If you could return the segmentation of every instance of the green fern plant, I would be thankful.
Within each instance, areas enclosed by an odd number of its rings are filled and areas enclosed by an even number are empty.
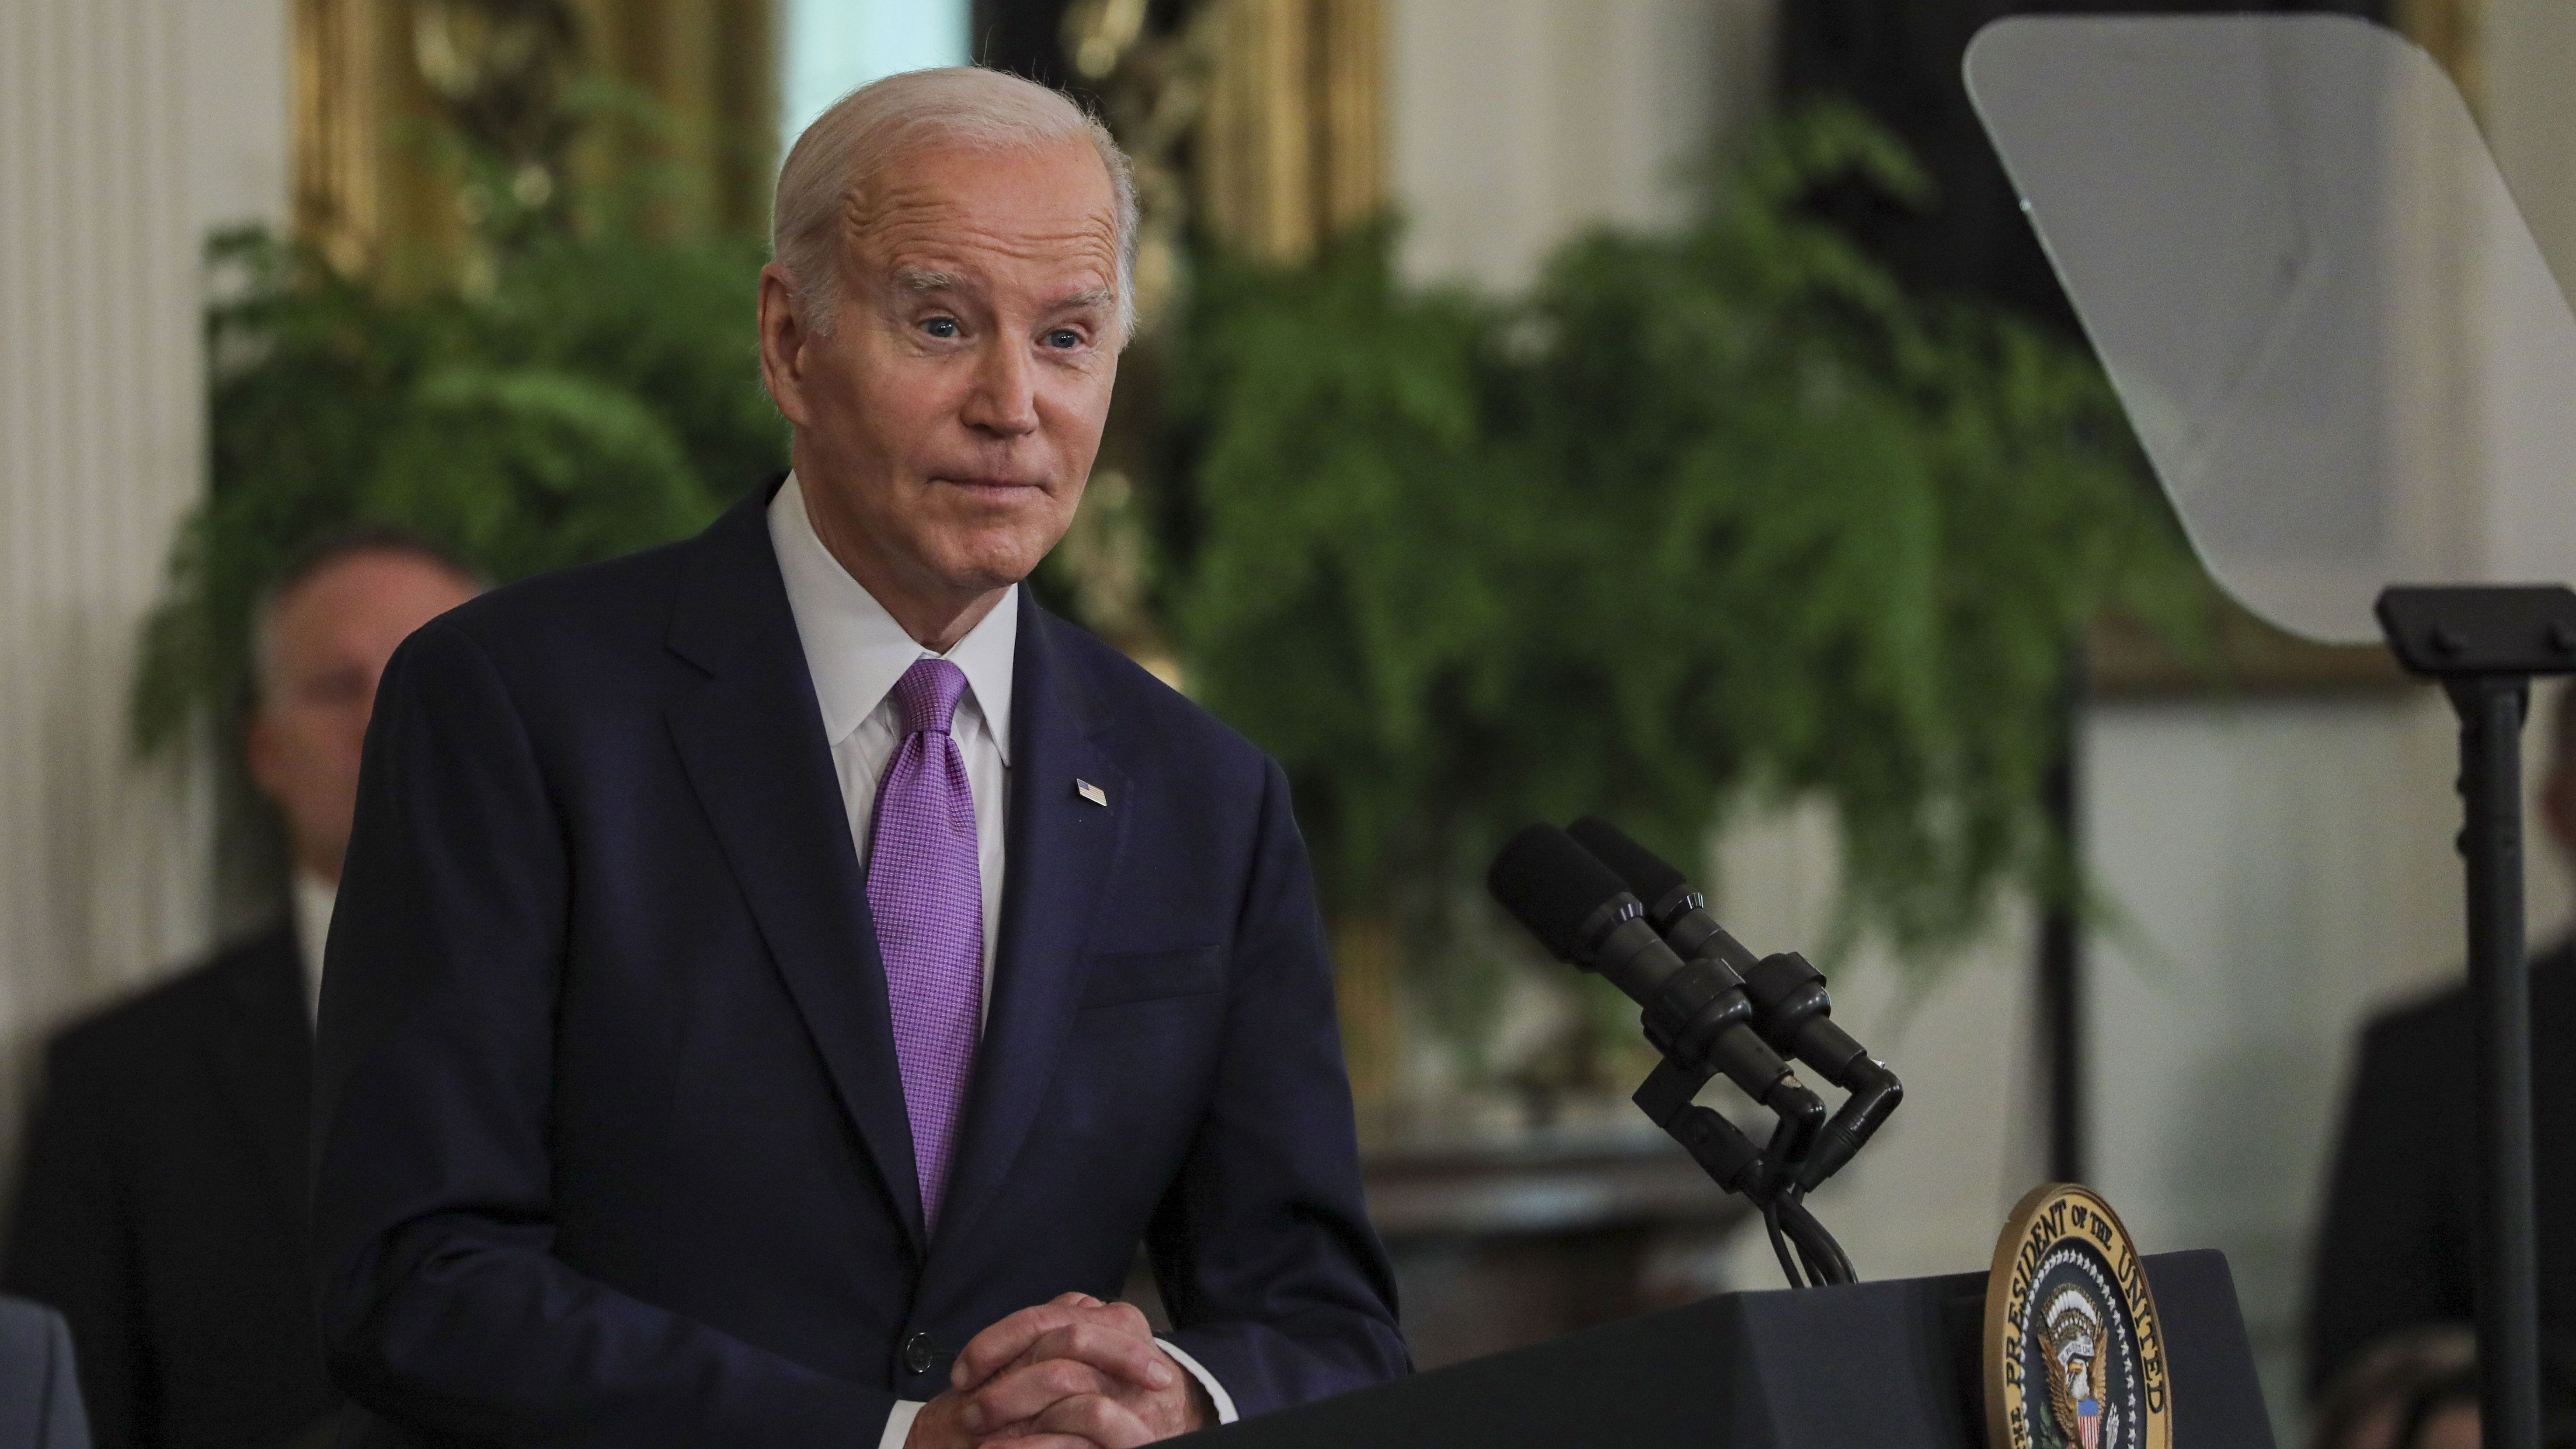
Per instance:
[[[400,296],[339,275],[301,246],[253,231],[217,238],[208,254],[223,296],[209,311],[211,487],[172,549],[163,598],[147,619],[131,717],[139,750],[165,749],[198,721],[230,726],[248,699],[247,620],[258,594],[312,541],[356,523],[396,524],[428,536],[495,581],[628,552],[693,532],[785,458],[785,430],[757,383],[750,318],[762,250],[755,239],[655,240],[631,228],[604,227],[543,233],[500,252],[485,282]]]
[[[1351,236],[1294,270],[1206,260],[1177,350],[1178,410],[1193,444],[1167,608],[1193,690],[1285,762],[1332,912],[1389,913],[1410,925],[1422,987],[1439,997],[1441,962],[1491,958],[1463,911],[1489,852],[1520,822],[1601,811],[1682,862],[1745,789],[1827,799],[1842,822],[1846,926],[1936,956],[1982,927],[2007,883],[2063,899],[2074,888],[2041,799],[2060,742],[2062,673],[2070,644],[2097,611],[2116,606],[2185,635],[2199,592],[2099,368],[2079,348],[1992,308],[1922,300],[1800,203],[1820,183],[1854,177],[1903,198],[1925,186],[1901,148],[1853,111],[1825,109],[1785,123],[1749,156],[1695,223],[1669,236],[1597,231],[1562,248],[1528,296],[1494,300],[1401,284],[1389,226]]]
[[[1846,924],[1933,953],[1976,931],[2007,884],[2064,900],[2075,887],[2040,800],[2059,741],[2061,669],[2070,640],[2106,607],[2188,634],[2202,595],[2098,370],[2077,347],[1992,309],[1922,300],[1799,203],[1824,181],[1856,177],[1902,198],[1924,186],[1899,146],[1850,111],[1798,117],[1749,154],[1693,224],[1668,236],[1595,232],[1565,246],[1527,296],[1501,299],[1403,284],[1383,224],[1284,270],[1203,253],[1168,349],[1162,477],[1117,517],[1162,519],[1141,570],[1194,693],[1286,763],[1330,911],[1407,923],[1421,989],[1453,1025],[1472,1022],[1491,950],[1460,950],[1482,861],[1521,820],[1603,811],[1681,860],[1745,789],[1828,799],[1844,827]],[[173,546],[167,591],[148,621],[132,719],[141,748],[165,748],[195,721],[233,719],[247,696],[246,622],[253,599],[309,540],[359,520],[418,528],[500,580],[683,536],[784,460],[785,430],[757,384],[751,321],[757,240],[654,241],[635,226],[596,223],[516,234],[478,283],[395,296],[336,275],[295,245],[252,234],[220,239],[209,254],[227,289],[210,312],[212,488]],[[1059,557],[1039,582],[1078,606]]]

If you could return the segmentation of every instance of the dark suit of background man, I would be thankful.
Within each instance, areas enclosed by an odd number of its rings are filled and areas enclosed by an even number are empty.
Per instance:
[[[363,1442],[775,1446],[949,1445],[1033,1435],[1112,1448],[1374,1382],[1406,1370],[1387,1261],[1364,1216],[1351,1111],[1308,866],[1279,768],[1234,733],[1016,587],[1069,523],[1097,446],[1128,321],[1134,213],[1123,162],[1103,131],[1054,92],[993,72],[955,69],[880,80],[818,119],[786,161],[758,314],[763,380],[793,428],[793,469],[685,544],[492,592],[416,633],[394,657],[370,740],[321,1011],[316,1212],[323,1323],[335,1380],[368,1415]],[[1141,1240],[1176,1325],[1163,1342],[1115,1294]]]
[[[103,1448],[207,1449],[276,1443],[326,1417],[334,1406],[313,1321],[306,1249],[312,998],[357,789],[360,753],[379,674],[405,634],[471,595],[463,573],[419,544],[387,534],[351,534],[320,546],[289,570],[259,607],[253,647],[260,698],[246,741],[252,776],[283,815],[293,862],[292,908],[288,920],[152,991],[67,1030],[51,1045],[28,1138],[0,1283],[60,1310],[70,1323],[96,1441]]]
[[[2464,986],[2377,1017],[2365,1030],[2339,1142],[2315,1264],[2309,1323],[2309,1378],[2316,1390],[2364,1349],[2403,1329],[2473,1320],[2475,1194],[2483,1176],[2475,1157],[2477,1113],[2473,1008]],[[2544,1336],[2560,1345],[2553,1362],[2563,1362],[2576,1328],[2576,946],[2562,941],[2533,962],[2531,1015],[2540,1311]],[[2576,855],[2576,697],[2560,692],[2552,717],[2552,761],[2539,794],[2543,818],[2560,851]]]

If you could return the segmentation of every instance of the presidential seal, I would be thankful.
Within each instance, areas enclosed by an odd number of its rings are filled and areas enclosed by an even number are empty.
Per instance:
[[[2077,1184],[2054,1184],[2035,1189],[2018,1203],[1995,1250],[1986,1301],[1984,1340],[1986,1414],[1990,1449],[2170,1449],[2170,1396],[2164,1342],[2141,1259],[2113,1210],[2096,1194]]]

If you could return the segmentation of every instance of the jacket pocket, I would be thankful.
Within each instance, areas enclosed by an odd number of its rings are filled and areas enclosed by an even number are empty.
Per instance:
[[[1224,986],[1224,948],[1209,946],[1165,951],[1101,953],[1086,958],[1086,981],[1081,1007],[1090,1008],[1219,992]]]

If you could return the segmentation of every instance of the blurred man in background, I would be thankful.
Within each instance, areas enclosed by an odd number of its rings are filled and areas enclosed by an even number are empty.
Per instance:
[[[2315,1397],[2308,1426],[2309,1449],[2475,1449],[2478,1439],[2474,1334],[2464,1325],[2445,1323],[2414,1328],[2383,1337],[2345,1363]]]
[[[335,1409],[313,1317],[305,1247],[313,1000],[354,807],[362,745],[382,668],[403,637],[475,592],[460,566],[409,536],[353,532],[318,547],[287,572],[255,610],[253,648],[259,701],[245,741],[251,776],[282,814],[292,861],[292,909],[281,924],[133,1000],[69,1028],[52,1044],[27,1146],[0,1284],[60,1310],[70,1322],[95,1436],[102,1449],[295,1443]]]
[[[2477,1116],[2473,1006],[2464,985],[2376,1017],[2365,1029],[2337,1150],[2312,1281],[2308,1339],[2310,1392],[2317,1393],[2374,1346],[2426,1325],[2470,1323],[2473,1315]],[[2558,1350],[2576,1329],[2576,941],[2561,941],[2533,961],[2531,1010],[2540,1312],[2544,1339]],[[2547,831],[2563,853],[2576,860],[2576,707],[2562,690],[2551,720],[2551,758],[2539,799]],[[2554,1423],[2566,1410],[2562,1381],[2546,1409]]]

